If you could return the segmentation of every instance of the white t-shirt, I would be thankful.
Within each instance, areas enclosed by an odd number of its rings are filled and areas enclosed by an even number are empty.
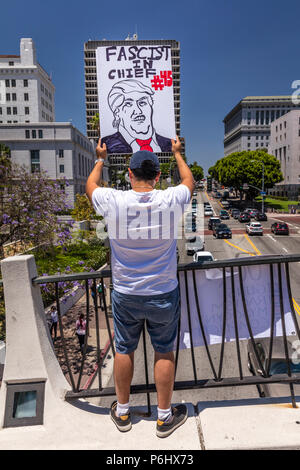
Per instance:
[[[93,204],[97,213],[105,217],[107,224],[111,248],[111,264],[114,289],[119,292],[135,295],[154,295],[169,292],[175,289],[178,283],[177,278],[176,242],[179,221],[183,214],[185,204],[189,204],[191,196],[190,191],[187,186],[182,184],[163,190],[154,190],[149,192],[123,191],[107,188],[97,188],[93,191],[92,198]]]

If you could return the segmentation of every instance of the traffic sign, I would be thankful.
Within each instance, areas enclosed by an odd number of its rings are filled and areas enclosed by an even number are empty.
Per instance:
[[[266,196],[266,192],[262,191],[261,190],[260,195],[265,196]]]

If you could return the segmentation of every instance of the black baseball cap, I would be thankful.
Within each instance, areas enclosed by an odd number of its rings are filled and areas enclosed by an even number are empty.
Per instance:
[[[157,171],[159,171],[160,167],[159,160],[156,154],[152,152],[144,150],[142,150],[134,153],[131,158],[129,168],[132,169],[138,169],[142,167],[143,160],[144,161],[148,160],[152,161]]]

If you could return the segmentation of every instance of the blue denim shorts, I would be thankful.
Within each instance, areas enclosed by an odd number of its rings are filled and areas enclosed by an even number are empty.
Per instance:
[[[140,336],[145,321],[151,340],[153,347],[156,352],[165,353],[173,351],[174,347],[174,343],[177,335],[177,330],[180,312],[180,304],[179,287],[170,292],[162,294],[147,296],[143,296],[120,293],[114,290],[112,292],[112,308],[114,325],[116,349],[119,354],[129,354],[137,348]]]

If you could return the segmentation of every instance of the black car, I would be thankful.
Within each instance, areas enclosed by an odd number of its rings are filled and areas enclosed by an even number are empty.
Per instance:
[[[240,210],[238,209],[232,209],[231,211],[231,215],[234,219],[238,219],[238,218],[240,215]]]
[[[266,214],[265,213],[261,213],[259,212],[255,215],[255,219],[258,221],[267,221],[268,219]]]
[[[230,228],[225,224],[220,223],[222,224],[213,225],[213,236],[215,236],[217,238],[232,238],[232,233]]]
[[[223,220],[228,219],[230,219],[229,213],[225,210],[221,210],[219,216],[220,214],[220,218]]]
[[[289,229],[288,224],[284,223],[280,223],[276,222],[271,225],[271,230],[275,235],[280,234],[285,235],[289,235]]]
[[[244,212],[240,214],[238,218],[239,221],[242,222],[250,222],[250,217],[249,213],[245,212]]]
[[[208,229],[211,230],[212,230],[214,225],[217,225],[221,223],[221,219],[217,217],[211,217],[208,222]]]

